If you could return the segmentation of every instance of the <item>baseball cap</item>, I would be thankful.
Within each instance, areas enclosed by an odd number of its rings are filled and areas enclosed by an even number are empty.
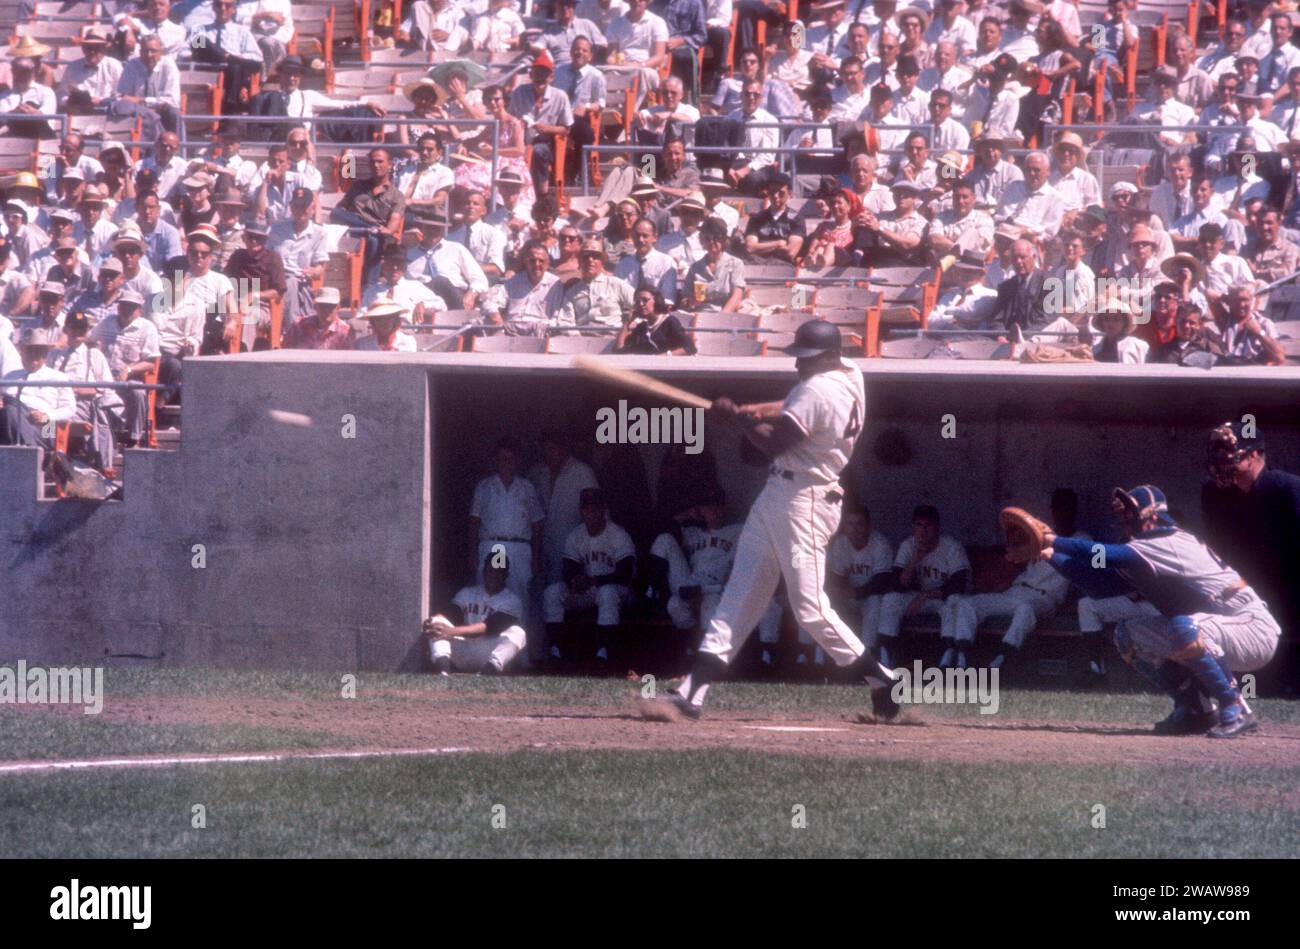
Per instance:
[[[325,286],[316,291],[313,299],[316,304],[339,305],[341,301],[341,296],[338,288]]]
[[[269,226],[264,219],[254,215],[246,217],[243,221],[243,227],[246,234],[265,237],[269,234]]]
[[[66,286],[60,281],[47,279],[40,284],[39,291],[40,294],[48,294],[63,297],[66,292]]]
[[[99,271],[101,274],[105,272],[116,273],[120,274],[123,273],[123,267],[121,261],[113,255],[109,255],[99,266]]]
[[[73,209],[62,207],[57,207],[49,211],[49,216],[51,220],[60,220],[70,222],[74,222],[78,219],[78,215]]]
[[[291,194],[291,202],[309,202],[314,199],[315,193],[312,189],[305,187],[299,186],[294,188]]]
[[[90,331],[90,323],[89,319],[83,311],[73,311],[65,316],[64,321],[64,330],[68,333],[85,333]]]
[[[129,287],[121,292],[118,300],[119,304],[125,303],[132,304],[143,307],[144,303],[143,296],[136,290]]]

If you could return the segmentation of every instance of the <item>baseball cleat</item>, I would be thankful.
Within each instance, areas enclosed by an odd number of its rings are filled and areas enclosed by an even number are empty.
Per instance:
[[[481,676],[498,676],[503,674],[502,668],[490,660],[487,660],[480,669],[478,674]]]
[[[699,720],[702,715],[702,708],[692,705],[681,693],[670,692],[666,696],[639,700],[638,708],[643,718],[653,721],[676,723],[685,719],[693,721]]]
[[[1205,713],[1183,706],[1177,706],[1169,716],[1155,724],[1153,730],[1157,735],[1176,736],[1202,734],[1216,724],[1217,718],[1211,713]]]
[[[1206,733],[1207,737],[1218,739],[1227,739],[1236,738],[1257,730],[1259,726],[1258,718],[1253,712],[1239,704],[1235,704],[1227,707],[1220,712],[1218,724],[1213,725]]]
[[[872,704],[872,710],[877,719],[888,722],[897,718],[901,711],[901,707],[894,699],[892,695],[892,686],[872,688],[871,692]]]

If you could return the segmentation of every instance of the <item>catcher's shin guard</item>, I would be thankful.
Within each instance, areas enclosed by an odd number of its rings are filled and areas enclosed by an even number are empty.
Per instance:
[[[1180,702],[1183,690],[1190,679],[1190,675],[1177,675],[1178,665],[1167,661],[1157,666],[1138,654],[1134,643],[1124,622],[1120,622],[1114,628],[1114,642],[1116,649],[1123,661],[1172,698],[1176,704]]]
[[[1200,634],[1195,621],[1188,616],[1178,616],[1169,620],[1167,629],[1171,651],[1169,659],[1189,669],[1206,693],[1219,701],[1221,708],[1234,704],[1240,699],[1231,670],[1223,657],[1214,655]]]

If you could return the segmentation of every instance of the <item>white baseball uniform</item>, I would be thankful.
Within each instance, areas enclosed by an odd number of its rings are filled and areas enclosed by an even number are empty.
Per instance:
[[[865,394],[861,370],[852,364],[799,381],[782,405],[781,413],[806,436],[773,461],[767,482],[750,511],[737,543],[734,567],[701,645],[701,651],[731,662],[770,605],[782,576],[796,621],[807,631],[837,665],[848,665],[861,656],[865,648],[850,628],[833,610],[825,589],[827,547],[839,524],[842,498],[836,482],[852,453],[865,418]],[[697,704],[702,704],[708,687],[701,685],[693,694],[688,681],[681,688]]]
[[[583,523],[570,532],[564,546],[563,559],[580,564],[586,576],[598,579],[614,573],[617,563],[626,558],[635,556],[635,545],[625,530],[607,519],[601,534],[592,536]],[[583,593],[572,593],[563,580],[546,587],[543,598],[545,623],[563,623],[565,611],[598,607],[597,624],[602,627],[619,625],[621,608],[631,592],[628,586],[613,583],[593,586]]]
[[[1037,561],[1030,564],[1017,576],[1008,591],[949,597],[949,608],[952,612],[951,627],[955,641],[973,643],[978,626],[987,618],[1009,616],[1011,621],[1002,638],[1003,644],[1014,649],[1021,648],[1027,636],[1040,623],[1051,617],[1065,600],[1069,591],[1069,581],[1046,561]],[[1083,540],[1091,539],[1085,532],[1075,532],[1071,537]]]
[[[915,572],[919,590],[898,591],[885,594],[882,599],[878,632],[880,636],[896,638],[905,612],[917,593],[941,589],[953,575],[972,568],[963,546],[949,535],[941,535],[934,549],[921,560]],[[932,614],[940,616],[942,638],[953,639],[952,614],[946,604],[949,598],[927,598],[915,615]],[[905,569],[911,561],[915,547],[915,537],[908,537],[900,546],[894,562],[894,568]]]
[[[701,589],[699,621],[705,624],[711,619],[733,565],[736,543],[742,528],[741,524],[731,524],[714,530],[690,526],[682,529],[682,545],[670,534],[661,534],[655,539],[650,551],[651,555],[664,559],[669,564],[669,584],[671,593],[667,606],[669,615],[678,629],[693,629],[697,621],[693,606],[679,596],[681,588],[695,586]]]
[[[482,585],[464,587],[451,601],[459,608],[463,616],[463,622],[453,622],[443,615],[434,617],[435,622],[441,620],[451,625],[471,625],[486,621],[494,614],[501,614],[515,621],[496,634],[430,640],[430,655],[435,660],[448,656],[454,668],[464,671],[478,671],[489,659],[502,670],[526,646],[526,633],[520,624],[523,614],[522,600],[508,588],[489,595]]]
[[[1223,562],[1191,533],[1179,530],[1136,537],[1127,544],[1156,574],[1149,594],[1162,615],[1125,620],[1122,626],[1139,654],[1157,663],[1170,656],[1169,617],[1187,615],[1194,621],[1209,652],[1224,657],[1235,673],[1260,669],[1273,658],[1282,631],[1264,603],[1250,586],[1246,585],[1237,572]],[[1181,606],[1178,601],[1189,592],[1202,609],[1192,611]],[[1161,602],[1166,593],[1170,602]]]
[[[533,525],[543,521],[545,514],[534,485],[525,478],[515,477],[507,487],[498,474],[494,474],[478,482],[471,502],[470,517],[479,520],[479,542],[477,556],[479,584],[483,579],[483,563],[497,544],[504,548],[509,564],[507,587],[526,602],[528,595],[528,586],[533,574],[531,537]]]
[[[872,531],[862,548],[855,548],[847,536],[842,533],[834,537],[829,550],[827,566],[832,574],[846,579],[855,593],[865,587],[876,577],[891,571],[895,555],[888,540],[880,532]],[[860,637],[867,648],[874,648],[877,641],[877,632],[883,595],[874,594],[856,599],[853,604],[860,616]]]

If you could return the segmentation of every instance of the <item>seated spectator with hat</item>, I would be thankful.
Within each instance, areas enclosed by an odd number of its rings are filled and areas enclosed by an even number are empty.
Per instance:
[[[32,257],[39,251],[49,245],[50,239],[47,233],[34,222],[36,214],[33,206],[18,198],[8,197],[4,205],[4,218],[7,232],[6,236],[10,246],[13,260],[19,270],[24,270]],[[36,178],[27,173],[34,183]]]
[[[73,227],[73,236],[84,250],[90,261],[97,264],[110,254],[112,242],[119,228],[104,214],[106,205],[105,192],[102,186],[90,183],[84,190],[79,207],[79,218]]]
[[[402,329],[402,322],[408,310],[393,301],[379,297],[362,313],[362,318],[370,323],[371,334],[360,338],[355,349],[361,351],[398,352],[415,352],[417,348],[414,336]]]
[[[407,268],[406,276],[419,281],[441,297],[448,310],[473,309],[490,289],[484,270],[466,246],[446,239],[448,221],[445,207],[443,213],[412,217],[406,233],[415,235],[418,243],[406,251]]]
[[[55,115],[58,111],[57,98],[51,86],[36,81],[39,56],[49,53],[51,48],[35,41],[31,36],[26,36],[9,48],[11,80],[10,88],[0,97],[0,113],[19,113],[33,115]],[[48,139],[56,136],[59,119],[44,121],[24,119],[10,119],[0,124],[0,134],[11,137]]]
[[[186,194],[180,199],[179,230],[187,234],[200,224],[211,224],[216,220],[217,211],[211,199],[214,179],[204,172],[199,171],[183,179],[182,183]]]
[[[283,300],[286,288],[284,267],[279,254],[267,247],[269,228],[264,220],[252,216],[245,218],[243,230],[245,246],[234,253],[227,264],[225,274],[237,289],[239,310],[256,323],[259,337],[270,331],[270,307]],[[213,251],[221,245],[214,230],[206,225],[188,234],[191,244],[197,234],[212,241]]]
[[[57,89],[64,99],[64,108],[68,115],[94,114],[114,95],[124,67],[120,60],[106,55],[110,37],[107,31],[96,24],[83,28],[81,36],[82,58],[68,64],[65,68]]]
[[[379,277],[365,288],[360,305],[367,307],[381,297],[402,306],[408,313],[410,321],[417,324],[432,321],[434,311],[444,311],[448,309],[442,297],[420,281],[407,276],[407,254],[401,247],[394,246],[386,250],[381,261]]]
[[[110,255],[101,263],[96,276],[96,286],[74,298],[72,309],[86,318],[91,329],[100,322],[116,313],[118,299],[123,289],[123,264],[116,256]]]
[[[70,300],[95,286],[95,272],[71,232],[71,225],[69,221],[63,228],[64,233],[48,248],[33,258],[26,275],[35,282],[57,282],[64,285],[66,298]]]
[[[85,454],[93,466],[102,470],[113,466],[116,451],[114,431],[124,425],[124,405],[116,390],[89,388],[72,389],[75,396],[75,413],[72,420],[87,424],[91,430],[85,441]],[[67,316],[64,326],[66,345],[50,353],[48,363],[71,380],[86,382],[112,382],[114,377],[106,357],[99,349],[88,345],[87,340],[92,326],[84,313],[75,310]]]
[[[23,331],[18,344],[22,368],[6,372],[0,380],[0,389],[3,393],[3,412],[0,416],[0,445],[18,445],[53,448],[53,424],[72,420],[76,410],[72,388],[48,387],[16,387],[8,384],[23,381],[68,381],[68,375],[47,365],[47,358],[56,341],[56,334],[42,327],[31,327]]]
[[[142,380],[155,366],[161,355],[158,331],[153,322],[142,317],[145,300],[134,289],[127,289],[119,296],[117,312],[96,325],[91,331],[90,342],[104,353],[116,381]],[[149,423],[147,394],[144,390],[130,389],[119,393],[124,403],[127,445],[139,445],[143,440]]]
[[[239,189],[233,186],[228,186],[216,196],[213,202],[218,214],[212,223],[221,242],[213,267],[223,272],[235,252],[244,247],[243,220],[246,205]]]
[[[245,265],[230,268],[229,275],[213,270],[212,266],[220,241],[214,229],[208,225],[201,225],[187,235],[187,269],[180,281],[181,286],[172,289],[172,311],[183,305],[200,310],[208,317],[215,317],[223,323],[223,341],[227,347],[241,338],[245,300],[240,299],[240,294],[248,294],[255,308],[270,283],[253,282],[266,271],[253,262],[245,248]],[[232,279],[242,281],[238,293]],[[236,252],[233,263],[241,252]]]
[[[37,326],[51,331],[53,338],[57,343],[67,309],[68,302],[65,296],[65,286],[58,280],[48,280],[39,284],[34,313]]]
[[[1118,293],[1099,301],[1093,321],[1101,336],[1093,345],[1093,358],[1099,362],[1136,364],[1145,362],[1150,348],[1149,343],[1133,335],[1135,301]]]
[[[554,64],[549,54],[543,50],[535,56],[530,71],[530,82],[518,85],[510,95],[508,111],[525,123],[528,141],[532,146],[532,159],[531,172],[536,193],[540,195],[548,191],[556,158],[557,139],[567,136],[574,121],[570,100],[565,93],[551,85]]]
[[[598,238],[591,238],[584,243],[579,253],[580,273],[579,278],[569,283],[564,292],[560,309],[555,320],[560,326],[599,327],[616,330],[623,325],[627,314],[631,313],[633,306],[633,290],[626,282],[606,270],[607,259],[603,243]]]
[[[144,240],[136,224],[132,221],[122,226],[114,239],[113,254],[122,264],[123,289],[133,289],[140,295],[142,300],[151,300],[163,290],[162,281],[144,258]]]
[[[355,332],[350,324],[340,319],[338,313],[341,295],[336,287],[322,287],[314,295],[314,315],[302,315],[290,326],[285,338],[284,347],[294,349],[331,350],[355,350],[357,343]]]

